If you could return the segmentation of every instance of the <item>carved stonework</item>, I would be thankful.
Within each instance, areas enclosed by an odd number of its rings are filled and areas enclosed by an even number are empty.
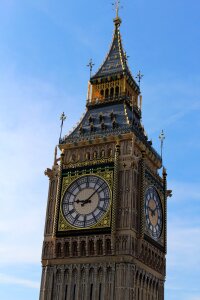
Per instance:
[[[164,168],[161,176],[162,159],[152,146],[141,122],[141,114],[142,96],[140,92],[140,88],[132,76],[127,63],[127,56],[123,48],[119,29],[121,21],[118,15],[118,4],[117,15],[114,20],[115,28],[111,47],[103,64],[94,76],[90,78],[88,89],[88,96],[85,114],[70,134],[60,139],[55,151],[53,169],[47,168],[45,172],[49,179],[49,187],[42,257],[42,274],[40,300],[164,300],[164,286],[166,270],[167,230],[167,197],[172,194],[167,188],[167,174]],[[61,155],[57,154],[57,149],[61,149]]]

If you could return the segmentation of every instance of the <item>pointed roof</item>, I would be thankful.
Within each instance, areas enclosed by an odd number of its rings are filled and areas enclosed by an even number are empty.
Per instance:
[[[137,85],[131,74],[131,73],[127,64],[127,57],[126,53],[123,48],[121,36],[119,28],[121,23],[121,19],[117,16],[114,20],[115,26],[114,35],[113,33],[113,38],[110,49],[103,63],[99,69],[96,74],[91,77],[91,81],[98,79],[116,75],[129,75],[136,85]]]

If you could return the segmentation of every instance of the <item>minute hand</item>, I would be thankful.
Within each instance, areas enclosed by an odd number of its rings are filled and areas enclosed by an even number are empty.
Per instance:
[[[100,186],[99,187],[99,188],[92,193],[92,195],[90,195],[90,196],[86,201],[90,200],[92,196],[102,187],[104,183]]]

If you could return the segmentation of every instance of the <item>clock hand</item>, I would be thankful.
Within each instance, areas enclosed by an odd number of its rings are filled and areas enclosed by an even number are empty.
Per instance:
[[[151,212],[152,214],[153,212],[153,210],[149,205],[148,208]]]
[[[73,201],[78,204],[81,203],[83,203],[80,205],[84,206],[82,205],[88,200],[81,200],[77,199],[76,201]],[[88,203],[92,202],[90,201],[89,199]]]
[[[88,203],[91,203],[91,200],[86,199],[86,200],[81,201],[84,202],[80,205],[83,206]]]
[[[102,187],[104,183],[100,186],[98,186],[100,187],[91,194],[93,195],[89,195],[91,196],[86,200],[92,199],[90,198]]]
[[[158,210],[158,209],[157,205],[154,210],[153,208],[152,214],[153,212],[154,217],[155,215],[156,210]]]
[[[77,199],[77,200],[73,202],[80,204],[78,203],[83,203],[84,201],[85,200],[81,200]]]
[[[102,187],[104,183],[98,187],[98,189],[93,192],[88,199],[82,201],[84,202],[80,205],[83,206],[88,203],[91,203],[91,200],[90,200],[95,193],[97,193],[98,190]]]

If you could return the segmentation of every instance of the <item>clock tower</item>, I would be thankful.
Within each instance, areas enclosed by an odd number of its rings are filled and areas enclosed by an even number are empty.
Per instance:
[[[43,248],[42,253],[42,274],[40,296],[41,300],[163,300],[166,264],[165,258],[166,252],[166,229],[167,197],[166,171],[163,167],[162,175],[158,175],[162,165],[162,159],[152,146],[141,123],[141,110],[142,98],[139,87],[128,66],[126,53],[123,49],[120,32],[121,20],[118,15],[114,20],[114,32],[110,49],[103,63],[95,75],[90,78],[88,85],[87,110],[84,116],[72,133],[60,139],[58,147],[62,153],[58,156],[56,149],[54,163],[52,169],[48,169],[44,172],[49,178],[49,188]]]

